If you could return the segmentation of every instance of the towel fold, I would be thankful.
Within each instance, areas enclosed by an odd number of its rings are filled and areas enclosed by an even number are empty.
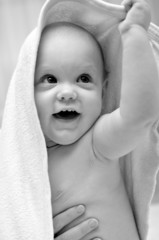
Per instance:
[[[0,239],[7,240],[53,240],[53,234],[51,196],[48,174],[47,152],[44,138],[41,129],[34,101],[34,73],[38,47],[42,31],[46,25],[54,22],[67,21],[82,26],[95,36],[102,48],[104,55],[106,65],[104,66],[110,71],[108,89],[105,99],[105,112],[110,112],[119,107],[121,78],[121,55],[122,51],[120,35],[118,29],[118,24],[125,18],[126,14],[123,5],[114,5],[102,0],[47,0],[41,11],[37,27],[28,37],[22,47],[16,68],[11,81],[9,88],[4,111],[0,141],[0,158],[1,162],[0,171]],[[134,151],[120,159],[121,167],[125,184],[135,217],[139,234],[142,240],[146,240],[149,209],[154,192],[156,183],[156,177],[159,167],[159,125],[157,122],[153,127],[148,137]],[[151,24],[149,30],[149,37],[158,65],[159,63],[159,39],[157,26]]]

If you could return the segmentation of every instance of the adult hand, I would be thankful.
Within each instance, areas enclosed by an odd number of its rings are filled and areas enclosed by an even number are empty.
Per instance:
[[[83,214],[84,214],[85,210],[85,208],[83,205],[79,205],[71,208],[61,213],[54,217],[53,222],[54,226],[54,230],[55,238],[53,239],[60,240],[79,240],[81,239],[89,233],[94,230],[98,227],[98,222],[96,219],[92,218],[87,219],[78,225],[59,235],[59,231],[65,227],[66,225],[70,223],[77,218]],[[95,238],[92,240],[100,240],[99,238]]]

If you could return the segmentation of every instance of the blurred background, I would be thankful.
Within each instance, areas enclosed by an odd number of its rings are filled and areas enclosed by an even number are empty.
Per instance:
[[[9,83],[10,80],[17,61],[19,51],[22,44],[24,40],[28,34],[36,25],[38,17],[39,12],[45,0],[0,0],[0,125],[1,127],[1,122],[6,95]],[[159,0],[150,0],[151,5],[152,9],[152,21],[159,25]],[[122,0],[106,0],[109,2],[116,4],[120,4]]]

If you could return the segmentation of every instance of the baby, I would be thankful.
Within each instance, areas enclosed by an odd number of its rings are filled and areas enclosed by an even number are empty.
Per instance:
[[[99,228],[82,239],[91,239],[97,237],[110,240],[139,240],[137,229],[123,181],[119,165],[119,158],[133,150],[148,133],[158,117],[159,87],[157,69],[146,31],[150,22],[150,16],[148,4],[143,0],[131,0],[124,3],[128,13],[126,19],[119,25],[123,47],[123,62],[120,108],[109,114],[102,114],[102,103],[103,95],[107,82],[102,52],[98,43],[86,30],[69,23],[59,23],[47,26],[43,32],[38,52],[35,75],[35,100],[42,129],[47,143],[54,142],[48,150],[48,157],[49,173],[52,196],[53,217],[73,205],[84,204],[88,212],[82,217],[68,225],[63,231],[72,227],[89,217],[96,217],[99,221]]]

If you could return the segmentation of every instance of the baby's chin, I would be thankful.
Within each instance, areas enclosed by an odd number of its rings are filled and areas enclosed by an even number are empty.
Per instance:
[[[58,139],[56,142],[56,144],[60,145],[64,145],[65,146],[70,145],[74,143],[79,140],[79,136],[78,138],[72,139],[68,139],[64,138],[62,139]]]
[[[50,147],[48,146],[52,147],[58,145],[63,145],[65,146],[73,144],[80,139],[82,134],[81,134],[77,136],[72,136],[70,133],[70,136],[63,136],[57,137],[51,140],[49,138],[46,142],[47,147]]]

